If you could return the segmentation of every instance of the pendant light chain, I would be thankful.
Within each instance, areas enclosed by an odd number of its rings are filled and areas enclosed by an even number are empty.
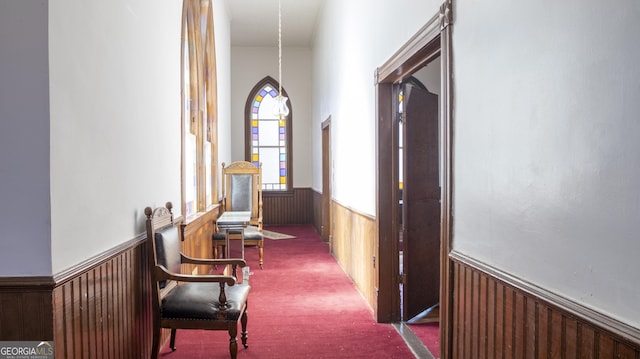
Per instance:
[[[286,103],[288,98],[282,95],[282,24],[281,17],[282,19],[281,8],[281,0],[278,0],[278,67],[279,75],[278,84],[278,93],[274,100],[276,100],[274,110],[274,114],[277,115],[280,120],[284,120],[289,114],[289,109]]]
[[[281,0],[278,0],[278,35],[279,57],[279,81],[278,96],[281,96],[282,82],[282,41],[281,36],[282,38],[281,21]]]

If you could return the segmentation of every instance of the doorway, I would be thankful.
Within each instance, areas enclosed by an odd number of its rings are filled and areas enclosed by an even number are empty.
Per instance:
[[[332,175],[331,144],[331,133],[330,129],[331,121],[331,116],[321,123],[322,137],[322,202],[321,237],[324,242],[329,242],[332,246],[332,231],[331,208],[331,181]]]
[[[415,324],[438,323],[438,319],[440,279],[440,179],[438,125],[439,114],[440,58],[438,57],[395,86],[397,109],[396,122],[398,127],[399,207],[401,218],[399,225],[399,246],[400,277],[399,290],[402,322]],[[431,326],[432,331],[438,328]]]
[[[400,252],[405,243],[400,242],[405,211],[401,206],[404,194],[399,191],[400,179],[401,159],[399,155],[399,132],[396,97],[401,84],[428,64],[439,58],[440,83],[438,104],[436,153],[438,158],[437,173],[439,188],[437,198],[429,198],[430,206],[437,202],[437,214],[430,214],[429,219],[439,217],[437,234],[439,247],[436,259],[433,253],[426,256],[439,268],[438,298],[439,340],[439,356],[443,358],[450,357],[452,332],[452,315],[451,296],[452,290],[451,275],[452,263],[449,257],[451,246],[452,163],[451,128],[452,109],[451,92],[452,77],[451,66],[451,3],[447,0],[440,8],[440,12],[434,16],[386,62],[376,70],[377,134],[377,180],[378,262],[377,272],[378,276],[376,317],[378,321],[396,323],[411,319],[409,312],[404,312],[404,298],[400,294],[400,285],[412,275],[408,272],[406,278],[401,271]],[[409,263],[411,270],[421,265]],[[406,286],[408,291],[412,284]]]

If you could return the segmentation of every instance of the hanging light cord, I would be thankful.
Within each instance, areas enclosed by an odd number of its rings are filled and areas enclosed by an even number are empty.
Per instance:
[[[278,0],[278,35],[279,57],[279,77],[278,96],[281,96],[282,82],[282,41],[281,36],[282,38],[281,23],[281,0]]]
[[[276,102],[274,109],[274,114],[278,116],[280,120],[282,120],[289,115],[289,109],[286,104],[287,99],[288,98],[282,95],[282,24],[281,17],[282,19],[281,9],[281,2],[282,1],[278,0],[278,69],[279,73],[278,86],[278,93],[275,97]]]

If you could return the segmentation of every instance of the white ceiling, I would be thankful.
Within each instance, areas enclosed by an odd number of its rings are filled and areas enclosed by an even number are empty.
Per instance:
[[[278,46],[278,0],[227,0],[228,7],[231,15],[231,46]],[[324,0],[281,0],[282,16],[282,39],[283,47],[309,47],[313,38],[318,16]]]

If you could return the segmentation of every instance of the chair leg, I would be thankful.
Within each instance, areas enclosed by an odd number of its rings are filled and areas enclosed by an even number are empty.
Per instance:
[[[241,340],[243,345],[245,349],[248,348],[247,340],[248,336],[247,327],[247,311],[246,308],[241,317],[241,326],[242,330],[241,335]]]
[[[153,331],[153,340],[151,352],[151,359],[156,359],[158,358],[160,347],[159,349],[159,344],[161,332],[161,328],[159,327],[154,326]]]
[[[237,357],[237,322],[234,322],[229,328],[230,343],[229,346],[230,354],[232,359],[236,359]]]
[[[261,241],[258,243],[259,261],[259,265],[260,269],[263,269],[263,241]]]
[[[171,328],[170,341],[170,347],[174,352],[176,349],[175,345],[176,333],[176,329]]]

